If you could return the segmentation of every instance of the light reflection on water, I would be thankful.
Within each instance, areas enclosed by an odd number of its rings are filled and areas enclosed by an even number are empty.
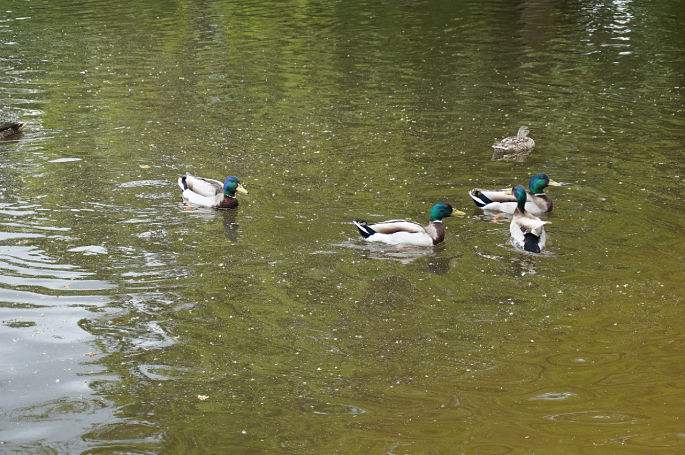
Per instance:
[[[23,136],[0,144],[0,299],[0,439],[8,451],[217,451],[292,453],[446,453],[550,453],[562,445],[575,453],[625,450],[676,453],[682,446],[682,345],[679,332],[682,165],[682,34],[677,22],[678,2],[584,1],[566,4],[537,0],[513,4],[497,2],[418,3],[177,3],[173,9],[142,1],[124,10],[112,3],[11,2],[0,14],[0,95],[3,117],[26,120]],[[382,220],[401,214],[421,221],[432,201],[446,199],[462,210],[471,204],[465,192],[474,187],[507,187],[540,170],[570,184],[551,193],[555,203],[546,256],[525,255],[508,245],[508,221],[477,213],[448,223],[446,243],[425,252],[364,244],[348,221],[362,213]],[[183,206],[175,181],[185,171],[218,178],[236,173],[250,190],[238,211],[220,212]],[[537,146],[525,163],[490,162],[490,144],[523,124],[529,124]]]
[[[0,378],[0,407],[6,417],[0,435],[0,440],[13,440],[21,447],[25,444],[31,445],[40,440],[50,441],[58,446],[76,439],[94,423],[110,421],[114,418],[106,400],[96,396],[91,388],[91,381],[106,378],[103,367],[94,362],[100,354],[94,351],[94,338],[90,333],[78,329],[78,321],[102,310],[110,300],[103,292],[113,289],[114,285],[105,280],[93,279],[93,274],[73,265],[63,263],[45,253],[38,245],[49,241],[64,245],[65,241],[61,236],[32,232],[71,232],[66,228],[46,225],[46,217],[40,214],[40,207],[4,202],[5,216],[11,219],[21,219],[23,223],[4,223],[4,227],[15,231],[0,233],[0,353],[2,360]]]

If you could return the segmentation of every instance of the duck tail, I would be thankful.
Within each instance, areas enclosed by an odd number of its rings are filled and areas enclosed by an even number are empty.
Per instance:
[[[178,178],[178,184],[182,191],[184,191],[189,188],[188,187],[186,180],[187,176],[187,174],[182,176]]]
[[[366,239],[376,233],[376,231],[371,228],[366,221],[357,220],[353,220],[352,222],[357,228],[362,237]]]
[[[541,252],[540,248],[539,243],[540,238],[534,234],[530,233],[524,233],[524,250],[535,253],[539,253]]]
[[[482,208],[489,204],[494,202],[488,198],[478,189],[472,189],[468,194],[475,203],[477,207]]]

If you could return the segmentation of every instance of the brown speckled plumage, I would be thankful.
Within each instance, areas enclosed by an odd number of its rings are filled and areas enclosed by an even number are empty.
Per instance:
[[[534,148],[535,144],[534,140],[528,136],[529,130],[527,126],[520,127],[516,137],[507,137],[492,145],[493,152],[491,160],[524,161]]]
[[[5,139],[10,138],[21,133],[21,129],[24,123],[16,122],[5,122],[0,125],[0,139]]]

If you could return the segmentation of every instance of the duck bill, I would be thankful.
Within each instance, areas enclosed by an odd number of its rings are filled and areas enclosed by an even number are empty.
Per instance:
[[[248,192],[245,187],[241,184],[238,184],[237,188],[236,189],[237,192],[243,194],[248,194]]]
[[[465,212],[458,210],[454,209],[451,215],[452,216],[465,216],[466,214]]]
[[[560,183],[550,179],[548,184],[549,186],[553,186],[557,187],[564,186]]]

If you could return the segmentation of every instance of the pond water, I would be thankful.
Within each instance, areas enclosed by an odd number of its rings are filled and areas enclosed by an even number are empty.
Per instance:
[[[5,0],[0,8],[0,102],[2,118],[27,122],[23,136],[0,143],[0,453],[94,453],[595,454],[668,454],[685,452],[685,348],[683,298],[683,188],[685,31],[681,1],[401,1],[263,2],[211,1],[69,2]],[[524,255],[509,246],[507,220],[485,219],[467,198],[470,187],[506,187],[542,170],[566,186],[548,190],[556,204],[548,230],[548,255]],[[423,222],[432,202],[445,199],[468,216],[447,220],[447,241],[430,251],[400,251],[363,245],[349,220],[405,217]],[[237,174],[250,191],[236,212],[184,208],[175,179],[185,171],[216,178]],[[528,124],[537,146],[526,162],[491,161],[490,144]]]

